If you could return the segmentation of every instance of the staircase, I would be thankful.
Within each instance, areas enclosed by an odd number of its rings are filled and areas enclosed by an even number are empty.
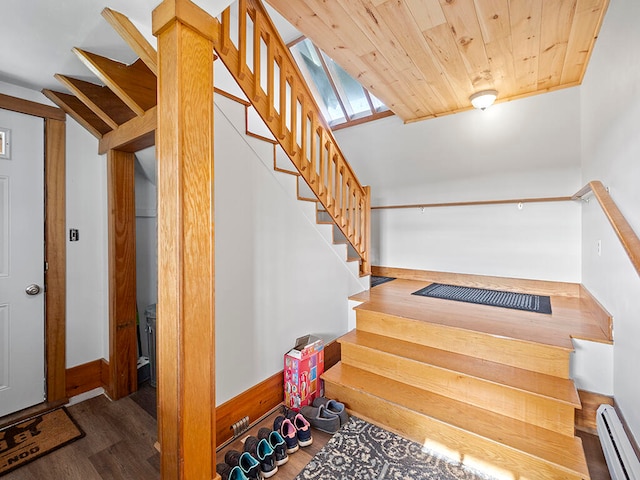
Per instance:
[[[239,0],[219,15],[214,43],[215,50],[277,142],[291,160],[295,169],[335,224],[360,260],[360,271],[363,276],[370,273],[369,255],[370,223],[370,189],[362,186],[342,153],[311,92],[288,49],[280,37],[262,3],[258,0]]]
[[[413,316],[410,303],[420,303],[423,299],[403,298],[404,293],[417,290],[429,283],[398,279],[374,288],[368,296],[368,301],[356,309],[356,329],[339,339],[342,352],[341,362],[323,374],[326,395],[344,402],[352,413],[422,444],[426,448],[502,477],[536,479],[582,479],[589,478],[581,440],[574,436],[574,414],[581,406],[574,382],[568,378],[571,343],[562,341],[555,344],[521,339],[517,331],[512,337],[458,325],[449,317],[477,315],[477,321],[486,325],[492,322],[489,311],[498,310],[497,316],[505,317],[503,309],[441,301],[440,305],[453,304],[454,314],[437,310]],[[389,308],[392,296],[398,300],[398,306]],[[430,306],[427,300],[420,308]]]

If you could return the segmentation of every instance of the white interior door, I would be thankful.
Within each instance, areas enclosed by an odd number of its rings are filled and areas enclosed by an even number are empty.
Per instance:
[[[0,109],[0,138],[5,137],[4,148],[0,147],[0,417],[41,402],[44,398],[44,220],[44,126],[42,118],[21,114]]]

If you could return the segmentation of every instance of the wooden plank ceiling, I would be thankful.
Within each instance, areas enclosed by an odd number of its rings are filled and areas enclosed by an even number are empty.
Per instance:
[[[471,108],[469,97],[476,92],[490,88],[498,91],[498,101],[510,100],[580,84],[583,77],[608,4],[607,0],[267,0],[272,6],[406,122],[444,115]]]

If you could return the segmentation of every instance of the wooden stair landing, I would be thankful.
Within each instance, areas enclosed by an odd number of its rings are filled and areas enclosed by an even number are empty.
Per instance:
[[[589,479],[581,440],[575,436],[575,410],[582,408],[575,386],[569,375],[569,357],[573,350],[572,337],[610,343],[606,321],[608,314],[598,310],[597,302],[579,296],[580,288],[556,293],[550,288],[553,315],[548,315],[410,295],[433,282],[426,280],[410,280],[397,278],[351,298],[365,302],[356,308],[356,329],[340,338],[342,361],[323,375],[326,396],[343,401],[352,413],[414,440],[430,448],[435,446],[455,455],[457,459],[514,478],[541,479]],[[480,285],[474,277],[474,287],[497,288],[494,284]],[[524,291],[519,285],[511,291]]]

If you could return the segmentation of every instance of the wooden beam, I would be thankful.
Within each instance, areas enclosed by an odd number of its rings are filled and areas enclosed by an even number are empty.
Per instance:
[[[157,108],[153,107],[141,116],[133,118],[116,129],[105,134],[100,140],[98,148],[98,154],[106,154],[110,149],[115,149],[128,152],[135,152],[151,146],[155,144],[155,132],[157,125]]]
[[[65,371],[66,367],[66,205],[65,201],[66,189],[65,161],[66,157],[66,121],[49,117],[45,119],[45,261],[47,266],[45,270],[45,281],[47,294],[45,298],[45,318],[47,401],[52,402],[66,399]]]
[[[112,398],[118,399],[137,390],[136,282],[135,209],[135,187],[134,176],[135,154],[111,149],[107,155],[108,206],[109,268],[109,297],[110,361]]]
[[[84,64],[132,110],[141,117],[146,111],[156,105],[156,77],[142,61],[138,60],[131,65],[127,65],[74,47],[73,51]]]
[[[107,87],[88,82],[56,73],[55,78],[68,88],[71,92],[112,129],[116,129],[119,125],[124,123],[137,115],[118,97]]]
[[[90,109],[73,95],[45,89],[41,92],[53,102],[57,104],[62,110],[68,114],[82,126],[98,139],[102,138],[103,135],[111,131],[111,128]]]
[[[161,448],[161,475],[164,480],[180,479],[207,480],[218,477],[215,467],[216,428],[215,409],[214,227],[213,163],[213,42],[210,36],[217,32],[206,28],[216,23],[209,15],[187,0],[165,0],[153,13],[153,30],[158,39],[159,80],[157,153],[158,157],[158,369],[159,437]]]
[[[139,31],[131,21],[124,15],[116,11],[106,7],[102,12],[102,15],[114,29],[118,33],[145,64],[153,74],[157,76],[157,53],[154,48]]]
[[[43,118],[48,118],[65,121],[66,117],[64,111],[58,108],[3,94],[0,93],[0,108],[16,112]]]

